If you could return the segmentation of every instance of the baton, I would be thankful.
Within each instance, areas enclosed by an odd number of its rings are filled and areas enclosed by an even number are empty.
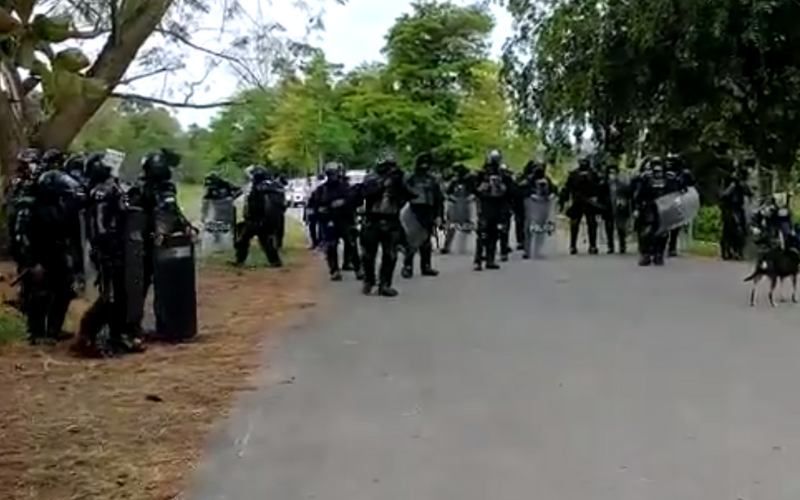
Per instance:
[[[10,286],[14,287],[15,286],[28,274],[30,270],[31,269],[27,268],[11,282]]]

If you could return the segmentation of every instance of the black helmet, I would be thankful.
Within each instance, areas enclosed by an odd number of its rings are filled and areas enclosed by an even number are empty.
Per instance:
[[[16,159],[18,163],[18,170],[20,173],[31,174],[36,170],[41,160],[41,152],[38,150],[33,148],[29,148],[21,151],[17,154]]]
[[[63,152],[57,149],[51,148],[44,152],[41,157],[41,162],[46,169],[54,169],[59,168],[63,165],[65,160],[65,156]]]
[[[269,180],[271,177],[269,172],[264,166],[256,165],[251,168],[250,174],[251,180],[255,183],[263,182]]]
[[[334,162],[329,162],[325,164],[324,169],[325,176],[329,179],[334,178],[338,178],[342,175],[343,171],[343,167],[341,163],[333,161]]]
[[[415,166],[419,169],[428,169],[432,167],[433,157],[431,153],[427,152],[419,155],[416,159]]]
[[[588,156],[584,156],[578,160],[578,168],[581,170],[586,170],[590,168],[591,166],[591,161],[589,157]]]
[[[111,177],[113,168],[106,161],[105,154],[101,152],[97,152],[81,158],[75,157],[75,161],[83,160],[83,171],[85,176],[92,182],[101,182]],[[74,159],[70,159],[67,163],[68,166]]]
[[[218,173],[213,172],[208,174],[207,174],[204,179],[204,186],[206,187],[210,187],[219,183],[222,179],[219,175]]]
[[[47,197],[56,197],[69,194],[75,194],[79,185],[77,181],[64,172],[59,170],[49,170],[41,175],[37,182],[37,192]]]
[[[395,166],[397,165],[397,160],[394,154],[390,151],[385,151],[381,153],[376,162],[376,167],[380,167]]]
[[[157,151],[149,153],[143,158],[141,167],[146,180],[169,180],[171,177],[171,169],[176,167],[180,164],[181,156],[174,152],[163,148]]]

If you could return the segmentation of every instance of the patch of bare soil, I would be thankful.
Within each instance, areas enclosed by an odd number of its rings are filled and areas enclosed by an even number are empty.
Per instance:
[[[201,456],[204,437],[214,422],[227,411],[235,393],[246,388],[259,363],[260,346],[266,335],[287,312],[311,305],[318,276],[312,255],[304,254],[283,270],[255,269],[238,272],[210,267],[200,271],[198,289],[200,332],[198,341],[178,346],[150,346],[146,353],[109,360],[86,360],[73,357],[65,345],[47,350],[14,343],[0,354],[0,497],[9,500],[165,500],[179,497],[185,475]]]

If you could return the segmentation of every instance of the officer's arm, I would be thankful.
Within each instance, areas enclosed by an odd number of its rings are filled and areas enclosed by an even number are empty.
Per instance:
[[[567,176],[567,180],[563,188],[559,194],[559,204],[562,209],[565,204],[569,201],[573,189],[574,181],[574,176],[571,174]]]

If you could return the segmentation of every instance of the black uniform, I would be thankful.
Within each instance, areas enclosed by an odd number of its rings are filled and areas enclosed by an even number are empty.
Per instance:
[[[627,250],[628,227],[632,211],[632,193],[630,183],[619,177],[619,168],[615,165],[609,165],[601,182],[601,201],[602,213],[609,254],[616,251],[615,239],[618,240],[618,246],[620,253],[625,254]]]
[[[407,190],[402,172],[398,167],[395,159],[388,155],[377,162],[374,173],[369,174],[360,186],[359,195],[364,205],[361,239],[364,272],[363,293],[370,294],[377,283],[379,296],[395,297],[398,292],[392,287],[394,271],[396,266],[398,246],[403,242],[403,232],[399,218],[399,213],[402,207],[414,195]],[[380,247],[381,259],[380,269],[376,279],[376,270],[377,252]]]
[[[527,227],[529,222],[525,213],[525,199],[532,196],[536,196],[541,199],[550,199],[551,196],[557,195],[558,189],[550,177],[546,174],[546,165],[538,162],[530,162],[526,166],[523,172],[525,175],[520,177],[517,184],[523,208],[523,218],[521,222],[515,223],[522,227],[523,235],[523,259],[531,259],[530,246],[527,241],[530,236],[531,227]],[[556,230],[553,226],[552,231]]]
[[[311,248],[313,249],[318,247],[322,242],[320,229],[315,207],[311,203],[307,203],[304,212],[304,218],[308,227],[309,237],[311,241]],[[317,182],[324,182],[325,176],[321,174],[317,177]]]
[[[507,223],[511,208],[513,188],[511,185],[509,176],[503,174],[498,163],[490,160],[475,177],[474,193],[478,201],[478,235],[475,252],[474,263],[475,270],[482,270],[484,262],[487,269],[498,269],[496,258],[497,247],[505,224]]]
[[[338,165],[329,165],[326,170],[327,180],[315,189],[309,199],[309,206],[313,207],[318,223],[321,228],[326,257],[331,279],[335,281],[341,281],[342,277],[339,261],[339,241],[344,243],[346,257],[359,278],[363,276],[361,272],[361,264],[356,247],[357,245],[353,228],[355,221],[355,205],[357,201],[354,190],[344,180],[341,169]]]
[[[257,168],[253,172],[251,181],[252,185],[247,197],[243,224],[240,232],[237,236],[236,247],[236,265],[243,265],[247,258],[252,237],[257,237],[270,266],[275,267],[282,267],[282,262],[278,251],[279,237],[285,210],[285,193],[283,188],[264,168]]]
[[[724,260],[739,260],[743,258],[746,239],[746,221],[745,206],[747,199],[752,197],[752,191],[736,174],[727,178],[719,197],[722,222],[722,233],[720,242],[721,250],[721,255]]]
[[[443,214],[444,198],[442,190],[438,180],[430,173],[432,159],[430,154],[423,154],[417,158],[415,171],[405,180],[408,190],[413,194],[413,198],[409,201],[410,207],[422,227],[428,232],[429,236],[418,249],[420,260],[421,275],[426,276],[436,276],[440,274],[432,266],[432,260],[433,246],[431,240],[431,236],[441,222]],[[402,274],[403,278],[411,278],[413,274],[413,262],[416,251],[406,243]]]
[[[127,224],[133,222],[134,210],[142,210],[137,207],[129,207],[125,194],[118,181],[98,155],[86,159],[86,169],[90,184],[88,211],[89,238],[92,250],[92,261],[97,271],[97,284],[99,296],[82,317],[79,334],[91,353],[116,354],[141,350],[140,322],[143,311],[143,297],[128,297],[132,291],[125,281],[131,266],[144,267],[143,254],[136,263],[126,259]],[[107,343],[100,342],[99,335],[106,327],[108,332]],[[134,293],[142,293],[143,284]],[[131,305],[139,310],[130,310]]]
[[[597,216],[601,215],[600,186],[600,178],[592,168],[588,159],[580,159],[578,169],[570,172],[564,187],[560,194],[559,203],[562,209],[567,202],[571,201],[570,207],[565,211],[570,220],[570,254],[578,253],[577,246],[580,226],[582,219],[586,218],[590,254],[597,254]]]
[[[29,337],[32,343],[58,341],[71,299],[75,298],[73,247],[77,242],[73,229],[72,219],[77,215],[70,210],[75,206],[76,198],[79,194],[74,191],[74,182],[66,173],[54,170],[44,173],[37,182],[35,189],[35,200],[31,207],[29,216],[22,227],[17,228],[21,236],[18,242],[21,246],[17,263],[23,273],[22,280],[26,292],[25,309],[27,316]]]
[[[516,183],[518,187],[518,195],[514,201],[514,215],[515,237],[518,250],[524,250],[526,227],[525,207],[524,200],[526,196],[530,194],[531,181],[531,177],[535,169],[540,166],[536,162],[531,160],[525,166],[516,179]]]
[[[643,266],[654,264],[659,266],[664,264],[664,256],[669,236],[668,232],[664,234],[658,233],[659,225],[659,216],[656,204],[656,199],[676,189],[674,178],[670,178],[660,159],[652,159],[648,168],[641,173],[635,183],[634,204],[637,214],[635,225],[638,234],[639,250],[641,256],[639,264]]]

